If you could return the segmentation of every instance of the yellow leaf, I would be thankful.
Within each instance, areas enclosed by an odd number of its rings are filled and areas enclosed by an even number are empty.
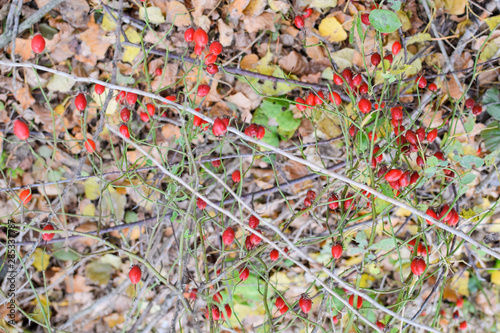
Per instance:
[[[135,57],[140,53],[140,49],[138,48],[125,46],[124,49],[123,58],[122,58],[124,62],[128,62],[132,64]],[[134,28],[129,27],[125,32],[125,34],[130,42],[133,43],[139,43],[141,39],[141,37]],[[124,37],[122,35],[119,40],[124,41]]]
[[[452,280],[451,287],[455,290],[460,294],[464,296],[469,296],[469,291],[468,287],[469,279],[469,273],[468,271],[464,271],[464,272],[457,280],[457,277],[452,278]]]
[[[106,99],[108,92],[109,94],[109,89],[105,87],[105,90],[103,94],[99,95],[96,93],[94,89],[92,89],[92,99],[97,102],[97,106],[101,106],[104,102]],[[106,110],[106,115],[112,115],[116,113],[118,107],[118,103],[114,97],[110,101]]]
[[[116,313],[114,313],[106,317],[103,317],[103,320],[107,323],[110,328],[114,328],[115,326],[124,322],[125,320],[124,316],[120,314]]]
[[[411,23],[407,15],[404,11],[400,10],[396,12],[397,15],[402,24],[402,30],[406,32],[407,31],[412,27]]]
[[[345,40],[348,36],[346,32],[343,28],[339,21],[333,15],[322,20],[318,28],[320,36],[324,37],[331,42],[340,42]]]
[[[500,271],[494,271],[491,275],[491,282],[497,285],[500,285]]]
[[[395,213],[396,216],[401,217],[407,217],[411,215],[412,213],[404,208],[399,208]]]
[[[421,43],[426,41],[430,41],[432,38],[430,34],[428,33],[419,33],[415,35],[410,37],[406,43],[406,45],[410,45],[416,43]]]
[[[140,7],[139,12],[139,16],[142,20],[146,21],[146,13],[147,15],[147,19],[149,19],[149,22],[155,24],[161,24],[165,22],[165,19],[159,7],[148,7],[145,11],[144,7]]]
[[[111,274],[113,270],[113,266],[107,263],[103,263],[99,261],[94,261],[87,265],[86,270],[86,277],[93,281],[103,285],[107,284],[111,277]]]
[[[115,31],[116,27],[116,24],[113,18],[107,13],[105,13],[103,17],[103,22],[102,20],[101,28],[105,31]]]
[[[350,258],[345,261],[345,265],[346,267],[350,267],[358,264],[362,262],[363,258],[363,257],[358,255]]]
[[[47,84],[47,89],[51,91],[60,92],[67,92],[72,89],[75,83],[75,81],[69,78],[62,76],[56,74],[52,76],[50,80]]]
[[[337,0],[313,0],[310,5],[309,7],[314,8],[320,9],[324,9],[337,6]]]
[[[86,205],[82,211],[82,215],[87,216],[95,216],[96,209],[95,205],[91,203],[91,204]]]
[[[351,67],[353,63],[353,59],[356,51],[354,49],[348,48],[344,48],[331,54],[331,57],[338,67],[338,70],[341,71],[347,67]],[[330,79],[330,80],[333,79],[333,73]]]
[[[273,65],[269,65],[269,62],[273,59],[273,55],[269,50],[266,55],[262,58],[260,59],[256,68],[259,73],[267,75],[272,75],[275,69]]]
[[[495,44],[490,42],[486,44],[483,50],[480,55],[480,60],[482,61],[486,61],[495,55],[498,49],[498,46]]]
[[[455,15],[461,15],[465,13],[466,0],[445,0],[445,8],[448,14]]]
[[[457,24],[456,33],[460,36],[462,36],[465,32],[466,28],[470,26],[472,23],[472,21],[468,19],[465,20]]]
[[[34,319],[39,320],[37,321],[43,322],[45,321],[44,316],[42,312],[42,306],[44,311],[44,312],[48,319],[50,320],[51,316],[51,313],[49,305],[47,300],[45,296],[41,295],[39,297],[40,302],[39,303],[37,299],[34,300],[33,304],[37,304],[32,315]]]
[[[36,269],[38,271],[45,271],[49,265],[49,261],[51,257],[49,254],[45,253],[44,252],[41,248],[37,248],[34,253],[33,255],[34,259],[33,265]]]
[[[370,276],[371,275],[364,273],[366,274],[362,274],[362,275],[359,286],[361,288],[366,288],[370,287],[373,281],[375,280],[374,277]]]
[[[85,179],[84,184],[85,196],[90,200],[95,200],[99,198],[100,194],[99,182],[98,182],[96,178],[90,178],[86,180]]]
[[[491,32],[492,31],[496,28],[495,27],[500,23],[500,15],[496,15],[498,16],[494,16],[487,18],[484,20],[485,22],[488,26]]]

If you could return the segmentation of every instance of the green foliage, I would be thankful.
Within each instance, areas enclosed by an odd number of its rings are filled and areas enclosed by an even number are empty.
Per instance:
[[[490,129],[485,130],[481,132],[481,136],[484,141],[486,147],[489,151],[493,151],[497,149],[500,145],[500,130],[499,123],[495,122],[489,125]]]
[[[486,108],[487,112],[496,120],[500,120],[500,91],[496,88],[490,88],[484,94],[482,99],[482,103],[485,104],[495,103],[496,104],[487,105]]]
[[[397,30],[402,24],[399,19],[396,13],[388,10],[382,9],[377,9],[372,11],[371,12],[369,17],[372,26],[378,31],[382,33],[391,33]]]

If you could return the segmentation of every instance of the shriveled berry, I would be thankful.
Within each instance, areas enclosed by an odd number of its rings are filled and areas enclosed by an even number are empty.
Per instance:
[[[25,205],[30,202],[32,198],[32,194],[30,189],[24,189],[19,195],[21,202],[21,203]]]
[[[361,112],[365,114],[369,113],[371,110],[372,106],[371,102],[367,99],[366,98],[362,98],[358,103],[358,107]]]
[[[382,165],[379,169],[378,173],[377,171],[377,176],[380,177],[381,177],[385,175],[387,171],[387,167],[386,165]]]
[[[475,100],[472,98],[468,98],[465,102],[465,104],[466,108],[471,109],[475,106]]]
[[[222,237],[223,243],[227,246],[231,244],[234,240],[235,237],[235,233],[232,227],[228,227],[223,233]]]
[[[303,17],[299,15],[295,17],[294,22],[295,26],[299,29],[302,29],[304,27],[305,23]]]
[[[378,66],[376,65],[380,64],[381,60],[381,55],[379,53],[375,53],[373,54],[372,54],[371,58],[371,62],[373,66]]]
[[[402,171],[398,169],[391,169],[385,176],[385,180],[388,182],[393,182],[398,181],[401,176],[403,175],[403,171]]]
[[[140,267],[137,265],[133,265],[129,272],[129,277],[130,281],[132,284],[136,284],[140,282],[142,274]]]
[[[241,181],[241,172],[239,170],[235,170],[232,174],[232,178],[233,182],[238,183]]]
[[[299,300],[299,306],[304,313],[309,313],[312,307],[312,303],[311,299],[310,299],[305,296],[303,294]]]
[[[316,192],[311,190],[309,190],[306,195],[309,199],[313,201],[314,200],[316,199]]]
[[[246,267],[241,269],[240,268],[239,274],[239,278],[240,276],[241,281],[246,281],[244,280],[248,279],[250,273],[248,268]]]
[[[53,233],[43,233],[42,235],[42,239],[45,241],[49,241],[52,240],[55,234]],[[49,223],[42,229],[47,231],[51,230],[55,230],[52,224]]]
[[[189,28],[185,31],[184,35],[185,41],[188,42],[188,43],[193,41],[194,40],[194,36],[195,30],[193,28]]]
[[[417,257],[413,259],[411,265],[411,271],[412,271],[414,275],[419,276],[423,274],[427,266],[423,258]]]
[[[99,95],[100,95],[105,91],[105,87],[99,84],[96,84],[94,88],[95,92]]]
[[[342,244],[338,242],[335,242],[332,247],[332,248],[331,252],[334,259],[338,259],[342,256],[343,250]]]
[[[126,138],[130,138],[130,135],[129,130],[127,126],[128,125],[122,124],[119,128],[120,133]]]
[[[427,134],[427,141],[431,143],[434,142],[437,137],[438,131],[436,128],[432,130]]]
[[[477,116],[481,114],[482,112],[482,106],[478,104],[476,104],[472,109],[472,113]]]
[[[21,140],[25,140],[29,137],[30,133],[28,126],[26,123],[18,119],[14,120],[13,131],[17,138]]]
[[[275,249],[273,249],[270,253],[270,258],[272,262],[273,260],[273,262],[277,260],[278,260],[279,256],[279,251]]]
[[[80,93],[76,96],[75,101],[75,107],[80,111],[84,111],[87,105],[87,101],[85,95],[82,93]]]
[[[91,139],[87,139],[84,144],[84,145],[86,149],[89,153],[94,153],[96,148],[96,146],[95,142]]]
[[[36,34],[31,41],[31,47],[33,51],[33,52],[37,54],[42,53],[45,48],[45,44],[46,44],[45,40],[41,34]]]
[[[206,208],[207,204],[203,199],[199,198],[198,197],[196,202],[198,209],[203,210]]]
[[[400,52],[401,48],[402,47],[400,42],[398,41],[397,41],[393,43],[392,48],[392,52],[395,57],[399,52]]]

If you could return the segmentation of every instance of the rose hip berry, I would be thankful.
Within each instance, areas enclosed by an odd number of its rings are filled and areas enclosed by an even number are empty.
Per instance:
[[[246,281],[244,280],[248,279],[250,273],[248,268],[246,267],[241,269],[240,268],[239,274],[239,278],[240,276],[241,281]]]
[[[49,241],[52,240],[55,234],[53,233],[43,233],[42,235],[42,239],[45,241]],[[51,230],[55,230],[53,226],[49,223],[42,229],[47,231]]]
[[[197,92],[197,96],[201,97],[205,97],[210,91],[210,86],[206,85],[207,84],[203,84],[199,86],[198,87]]]
[[[363,303],[363,299],[359,296],[357,296],[357,301],[356,308],[359,309],[361,308]],[[349,299],[349,304],[352,306],[354,306],[354,299],[355,295],[353,294],[352,294]]]
[[[227,131],[227,124],[224,120],[217,117],[214,121],[212,128],[212,131],[215,136],[224,136]]]
[[[435,83],[431,83],[428,88],[430,91],[435,92],[437,91],[437,85]]]
[[[401,48],[402,47],[400,42],[398,41],[396,41],[392,46],[392,52],[394,56],[395,56],[400,52]]]
[[[385,180],[390,183],[390,182],[394,182],[398,180],[403,175],[403,171],[402,171],[398,169],[391,169],[385,176]]]
[[[391,54],[387,54],[389,55],[384,56],[384,59],[388,61],[390,65],[391,63],[392,65],[393,59],[393,55]]]
[[[277,260],[278,260],[279,256],[279,251],[275,249],[273,249],[270,253],[270,258],[272,262],[273,260],[273,262]]]
[[[198,197],[196,202],[198,209],[203,210],[206,208],[207,204],[203,199],[199,198]]]
[[[309,313],[312,307],[312,301],[304,295],[303,294],[299,300],[299,306],[304,313]]]
[[[472,113],[477,116],[481,114],[482,112],[482,106],[478,104],[476,104],[472,109]]]
[[[466,321],[462,321],[459,325],[460,330],[465,330],[467,327],[467,323]]]
[[[421,76],[419,77],[417,77],[416,81],[415,79],[415,83],[417,83],[418,87],[422,89],[426,87],[427,85],[427,79],[426,81],[425,77]]]
[[[209,74],[214,75],[219,72],[218,66],[214,64],[209,64],[206,69]]]
[[[379,329],[384,330],[385,328],[385,324],[381,323],[383,322],[377,321],[376,324]]]
[[[299,15],[295,17],[294,22],[295,26],[299,29],[302,29],[304,27],[305,23],[303,17]]]
[[[232,227],[227,227],[222,236],[223,243],[227,246],[231,244],[234,240],[235,236],[235,233]]]
[[[221,162],[220,158],[219,160],[214,160],[211,162],[214,167],[216,168],[220,167],[221,163]]]
[[[75,101],[75,106],[77,109],[77,110],[81,111],[85,110],[86,106],[87,106],[87,102],[84,94],[82,93],[80,93],[76,96]]]
[[[233,182],[238,183],[241,181],[241,172],[239,170],[235,170],[232,174],[232,178]]]
[[[372,105],[370,101],[368,99],[364,98],[358,102],[358,107],[361,112],[365,114],[369,113],[371,111]]]
[[[147,122],[149,121],[149,117],[148,113],[144,112],[140,112],[140,118],[143,122]]]
[[[331,92],[331,94],[329,96],[330,101],[335,105],[341,105],[342,101],[341,97],[340,96],[337,92]]]
[[[419,276],[423,274],[426,268],[426,264],[423,258],[417,257],[413,259],[411,265],[411,271],[412,271],[414,275]]]
[[[122,121],[126,123],[127,122],[130,120],[130,116],[131,114],[129,109],[125,108],[123,108],[120,112],[120,117]]]
[[[333,80],[335,84],[340,86],[343,85],[344,81],[343,81],[342,77],[337,74],[334,74]]]
[[[369,14],[367,13],[363,13],[361,16],[361,20],[363,24],[368,25],[372,24],[370,23]]]
[[[471,109],[475,106],[475,100],[472,98],[468,98],[465,102],[465,104],[466,108]]]
[[[370,57],[372,65],[376,67],[379,63],[380,65],[381,59],[381,55],[378,53],[374,53],[373,55],[372,53],[371,59]]]
[[[330,197],[328,205],[330,209],[334,210],[338,208],[339,206],[338,197],[334,194],[333,193]]]
[[[32,198],[32,195],[30,189],[25,189],[19,194],[20,200],[21,198],[21,203],[25,205],[26,204],[30,202]]]
[[[249,227],[253,229],[256,229],[258,227],[259,223],[259,219],[253,215],[251,217],[250,215],[249,222]]]
[[[206,32],[203,29],[199,28],[194,32],[193,37],[193,39],[196,45],[201,47],[203,48],[207,45],[208,41],[208,36]]]
[[[219,42],[218,41],[214,41],[210,46],[209,48],[209,52],[215,55],[219,55],[222,52],[223,48],[222,44]]]
[[[91,139],[87,139],[84,144],[86,150],[90,153],[94,153],[96,148],[96,146],[95,142]]]
[[[22,121],[18,119],[14,120],[13,131],[17,138],[21,140],[26,140],[29,136],[30,132],[27,124]]]
[[[427,141],[430,143],[434,142],[437,137],[438,132],[436,128],[432,130],[427,134]]]
[[[37,54],[42,53],[45,48],[45,44],[46,44],[45,40],[41,34],[36,34],[31,41],[31,47],[33,51],[33,52]]]
[[[99,84],[96,84],[94,88],[95,92],[99,95],[100,95],[104,92],[105,88],[105,87]]]
[[[285,305],[281,308],[280,309],[280,314],[283,315],[290,309]]]
[[[126,138],[130,138],[130,135],[128,127],[124,124],[122,124],[119,128],[120,133]]]
[[[417,141],[417,137],[415,133],[415,132],[411,131],[413,130],[408,130],[405,135],[406,140],[410,143],[414,145],[416,145]]]
[[[280,309],[284,306],[286,305],[284,300],[280,297],[278,296],[275,302],[276,307],[279,309]]]
[[[141,279],[142,273],[140,267],[137,265],[135,265],[130,269],[129,274],[129,278],[132,284],[138,284]]]
[[[342,244],[338,242],[335,242],[332,247],[332,248],[331,252],[334,259],[338,259],[342,256],[343,250]]]

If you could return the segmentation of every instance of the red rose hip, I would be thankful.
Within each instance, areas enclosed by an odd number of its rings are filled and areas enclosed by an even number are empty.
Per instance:
[[[29,136],[30,132],[27,124],[22,121],[18,119],[17,118],[14,122],[13,131],[17,138],[21,140],[26,140]]]

